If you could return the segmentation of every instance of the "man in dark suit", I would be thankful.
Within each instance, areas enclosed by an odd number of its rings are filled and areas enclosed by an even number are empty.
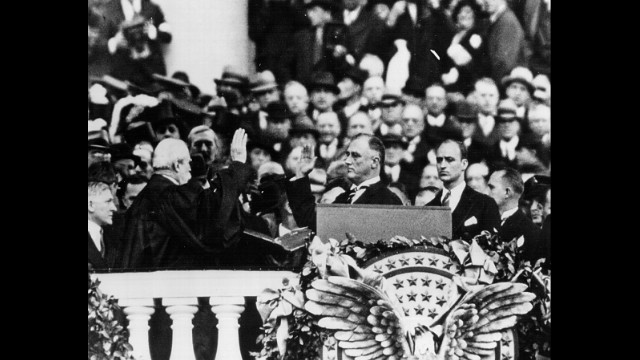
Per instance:
[[[190,155],[186,144],[180,140],[172,139],[163,139],[155,149],[153,163],[155,173],[126,213],[123,242],[122,268],[151,268],[184,267],[219,265],[226,260],[223,255],[235,249],[242,231],[242,221],[237,204],[237,198],[249,180],[250,170],[246,163],[246,135],[243,129],[238,129],[232,141],[230,149],[232,162],[228,169],[219,172],[215,182],[211,183],[206,179],[207,169],[204,160],[194,161],[193,179],[191,175],[190,157],[199,158]]]
[[[381,169],[384,164],[385,149],[381,140],[372,135],[360,134],[354,137],[347,148],[345,162],[347,166],[347,177],[352,183],[350,191],[342,193],[336,197],[333,203],[338,204],[369,204],[392,205],[402,205],[402,201],[382,182],[380,177]],[[298,226],[307,226],[316,232],[316,211],[315,198],[311,192],[308,174],[313,170],[316,159],[313,155],[310,147],[305,146],[300,160],[295,170],[296,176],[286,182],[286,190],[292,212]]]
[[[508,167],[517,167],[516,149],[520,141],[521,129],[521,119],[517,117],[515,103],[510,99],[506,99],[501,101],[498,107],[498,113],[496,119],[497,125],[497,129],[500,135],[500,140],[493,145],[489,150],[487,159],[489,165],[492,170]]]
[[[375,15],[373,11],[365,7],[367,0],[343,0],[344,11],[341,14],[340,20],[347,26],[348,44],[349,53],[353,56],[356,63],[359,63],[363,56],[368,53],[378,56],[386,65],[390,57],[390,35],[383,21]]]
[[[521,196],[524,191],[524,184],[522,180],[521,175],[518,171],[512,168],[506,168],[502,170],[493,171],[488,184],[491,196],[497,202],[501,217],[501,224],[498,230],[498,234],[503,241],[508,242],[523,237],[525,243],[520,247],[522,259],[531,261],[532,265],[539,257],[543,256],[543,245],[541,239],[541,230],[523,213],[519,209],[518,203]]]
[[[500,224],[500,216],[497,205],[493,199],[470,188],[464,183],[464,172],[468,165],[467,155],[465,146],[460,142],[445,139],[436,151],[436,163],[440,177],[445,187],[435,195],[437,196],[426,206],[449,206],[452,210],[452,239],[463,239],[468,241],[485,230],[493,232],[494,229],[498,229]]]
[[[519,65],[526,65],[528,62],[526,50],[525,34],[519,21],[514,13],[508,6],[506,0],[496,0],[490,1],[484,0],[483,3],[485,9],[489,15],[489,20],[490,24],[488,28],[487,41],[487,46],[489,55],[491,76],[497,83],[515,67]]]
[[[88,181],[88,261],[89,269],[104,269],[108,267],[106,259],[106,249],[103,237],[103,226],[112,224],[113,220],[113,213],[117,210],[111,189],[106,183],[93,181]]]
[[[426,120],[424,133],[427,143],[432,147],[437,147],[443,141],[447,139],[452,139],[458,141],[462,141],[462,133],[458,122],[447,115],[445,111],[448,104],[446,97],[446,92],[443,86],[439,84],[433,84],[425,90],[426,97],[425,101],[427,110]]]
[[[389,183],[400,183],[404,185],[404,189],[407,195],[410,199],[414,199],[419,189],[420,174],[419,169],[417,172],[413,165],[408,163],[403,159],[403,155],[408,146],[408,142],[398,135],[389,134],[381,138],[385,148],[385,159],[384,170]]]

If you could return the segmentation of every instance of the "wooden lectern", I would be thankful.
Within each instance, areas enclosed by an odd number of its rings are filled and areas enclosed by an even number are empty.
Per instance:
[[[340,241],[346,238],[345,233],[348,232],[354,235],[357,239],[366,243],[376,242],[380,240],[388,240],[397,235],[404,236],[410,239],[418,239],[422,236],[428,237],[441,236],[452,238],[452,224],[451,211],[449,207],[431,206],[418,207],[410,206],[379,205],[329,204],[317,204],[317,229],[318,235],[325,243],[330,237]]]

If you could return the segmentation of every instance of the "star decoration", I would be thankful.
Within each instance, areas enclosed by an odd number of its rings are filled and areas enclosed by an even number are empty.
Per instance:
[[[425,277],[421,280],[423,281],[423,285],[428,287],[428,285],[429,287],[432,280],[430,278],[426,277]]]
[[[382,265],[380,265],[376,264],[375,266],[374,264],[374,270],[372,271],[379,273],[383,273]]]
[[[423,311],[426,309],[424,308],[419,304],[414,308],[416,315],[423,315]]]
[[[389,270],[393,269],[395,268],[394,261],[393,261],[390,259],[388,260],[386,265]]]
[[[337,344],[334,343],[326,345],[327,350],[330,351],[335,351],[335,347],[336,345]]]
[[[403,297],[404,296],[400,294],[396,294],[396,296],[399,302],[402,303],[404,302]]]
[[[434,318],[437,316],[437,313],[435,309],[428,310],[429,314],[428,315],[429,317]]]
[[[411,276],[411,277],[407,279],[409,286],[416,286],[416,283],[417,279],[413,276]]]
[[[503,353],[505,354],[501,354],[501,359],[506,360],[511,360],[512,358],[511,354],[510,354],[507,352]]]
[[[405,316],[410,316],[409,309],[403,307],[403,309]]]
[[[424,258],[422,256],[418,256],[414,258],[414,261],[416,265],[420,264],[421,266],[423,263]]]
[[[399,260],[401,266],[409,266],[409,259],[408,259],[404,256],[402,256]]]
[[[437,266],[438,259],[434,258],[430,258],[429,261],[429,265],[432,266]]]
[[[433,296],[428,293],[428,290],[424,290],[426,291],[422,294],[423,301],[429,302],[431,297]]]
[[[416,301],[415,299],[417,294],[412,290],[410,293],[406,294],[408,299],[408,301]]]
[[[439,289],[443,290],[446,285],[447,284],[443,281],[437,280],[436,283],[436,288]]]
[[[451,270],[449,269],[451,268],[453,264],[450,260],[448,261],[443,266],[443,268],[447,270]]]
[[[403,285],[401,280],[400,279],[396,279],[395,283],[392,284],[395,286],[396,290],[397,289],[403,288]]]
[[[335,360],[335,356],[331,354],[332,355],[328,354],[327,355],[326,360]]]
[[[441,297],[437,297],[436,304],[440,306],[442,306],[448,302],[444,299],[444,296]]]
[[[511,342],[511,340],[507,338],[505,338],[503,337],[501,341],[503,347],[509,347],[509,345]]]

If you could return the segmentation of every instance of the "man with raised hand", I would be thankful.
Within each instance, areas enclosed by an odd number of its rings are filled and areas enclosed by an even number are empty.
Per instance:
[[[352,184],[349,192],[344,192],[337,196],[333,202],[335,204],[368,204],[391,205],[402,205],[401,201],[381,180],[380,175],[381,169],[384,164],[385,149],[381,140],[374,136],[365,134],[359,134],[353,138],[346,151],[344,161],[347,166],[347,177]],[[315,199],[311,191],[308,175],[313,169],[317,158],[310,147],[305,146],[300,160],[295,170],[296,175],[287,182],[286,191],[294,217],[298,226],[307,226],[316,232],[316,208]]]

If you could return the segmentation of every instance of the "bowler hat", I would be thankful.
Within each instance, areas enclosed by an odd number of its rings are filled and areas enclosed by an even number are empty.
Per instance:
[[[335,1],[329,0],[313,0],[303,6],[305,9],[309,9],[316,6],[320,7],[328,11],[336,11],[340,9],[340,7]]]
[[[383,107],[393,106],[399,103],[403,104],[404,106],[405,102],[400,95],[392,93],[387,93],[382,96],[382,98],[379,104]]]
[[[394,134],[388,134],[386,135],[385,135],[380,138],[383,143],[385,147],[390,147],[396,145],[400,145],[403,149],[407,149],[408,145],[408,142],[402,136]]]
[[[503,100],[498,104],[496,121],[501,122],[507,122],[512,121],[517,119],[517,106],[512,99],[507,98]]]
[[[265,70],[265,71],[257,73],[251,83],[251,92],[255,94],[264,92],[278,87],[278,84],[276,82],[275,76],[270,70]]]
[[[345,78],[349,78],[354,82],[360,85],[361,85],[365,82],[368,77],[368,72],[359,68],[354,66],[349,66],[343,73],[342,77]]]
[[[293,115],[285,104],[281,102],[273,102],[268,104],[265,110],[267,113],[267,120],[276,122],[285,120],[286,119],[290,119]]]
[[[535,88],[533,84],[533,75],[531,71],[527,68],[523,67],[515,67],[508,76],[505,76],[501,81],[504,88],[508,87],[512,82],[518,82],[526,86],[530,94],[534,93]]]
[[[319,132],[312,123],[306,122],[298,122],[293,125],[289,132],[289,136],[292,137],[302,134],[309,134],[313,135],[316,139],[319,138]]]
[[[456,104],[456,110],[455,115],[458,120],[464,122],[475,122],[477,118],[477,114],[478,112],[476,107],[472,103],[463,100]]]
[[[308,84],[308,88],[311,93],[315,89],[320,88],[324,88],[328,89],[334,93],[339,95],[340,90],[336,84],[334,76],[329,72],[323,71],[319,71],[321,72],[316,72],[311,75],[311,79]]]
[[[111,153],[109,137],[107,131],[103,129],[99,130],[93,130],[88,132],[88,149],[100,150]]]
[[[137,164],[139,164],[141,160],[139,156],[133,154],[133,148],[130,144],[126,143],[119,143],[111,146],[111,162],[114,163],[119,160],[128,159],[133,160]]]
[[[245,91],[249,83],[249,77],[240,71],[241,70],[235,69],[232,65],[228,65],[224,67],[223,72],[220,79],[214,79],[214,82],[218,85],[226,85],[238,88]]]

